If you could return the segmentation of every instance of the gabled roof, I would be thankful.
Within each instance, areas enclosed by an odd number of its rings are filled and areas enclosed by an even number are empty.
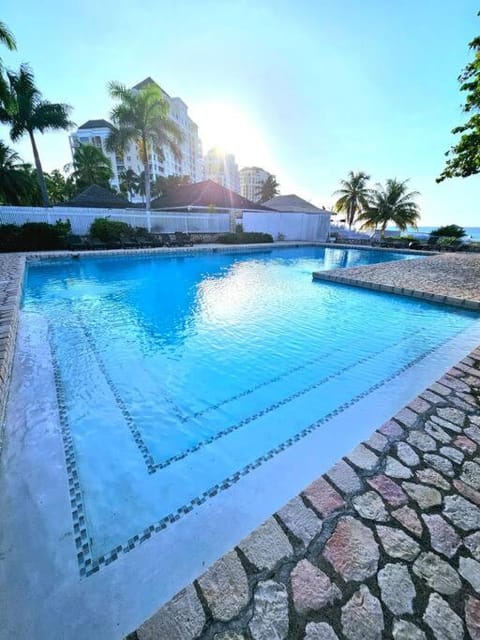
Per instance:
[[[68,202],[61,205],[62,206],[94,208],[127,208],[131,207],[131,203],[122,196],[113,193],[107,189],[95,184],[88,187]]]
[[[111,123],[104,119],[95,119],[93,120],[89,120],[77,128],[80,129],[88,129],[103,128],[107,128],[114,129],[114,127]]]
[[[270,210],[267,207],[254,203],[234,192],[210,180],[206,180],[198,183],[182,185],[170,190],[167,194],[152,201],[151,208],[154,209],[186,208],[190,206],[195,207],[203,207],[207,208],[211,206],[224,209]]]
[[[264,203],[265,206],[278,211],[293,212],[316,213],[320,213],[325,212],[325,209],[321,209],[313,205],[307,201],[294,194],[290,194],[288,195],[280,195],[273,198]]]

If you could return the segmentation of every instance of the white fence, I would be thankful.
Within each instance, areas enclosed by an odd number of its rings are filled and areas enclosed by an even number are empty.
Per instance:
[[[230,214],[224,213],[151,212],[149,216],[144,210],[59,207],[44,208],[32,207],[0,206],[0,224],[14,224],[21,225],[27,222],[43,222],[54,223],[58,220],[64,221],[70,220],[73,234],[84,235],[88,234],[91,223],[97,218],[108,218],[112,220],[123,221],[134,227],[150,228],[154,232],[172,233],[176,231],[181,231],[189,233],[215,234],[230,232]]]
[[[254,231],[270,233],[275,241],[280,237],[286,240],[319,241],[323,242],[327,240],[330,226],[330,212],[320,213],[274,212],[259,212],[244,211],[243,216],[243,227],[244,231]]]

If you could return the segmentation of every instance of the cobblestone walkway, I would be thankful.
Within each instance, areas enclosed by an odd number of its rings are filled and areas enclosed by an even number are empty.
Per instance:
[[[24,268],[24,257],[18,254],[0,255],[0,425],[2,424],[7,395],[7,391],[9,382],[16,334]]]
[[[131,636],[130,640],[190,640],[194,638],[221,640],[297,640],[374,640],[387,637],[402,640],[480,638],[480,351],[480,347],[409,405],[266,522],[173,599]]]

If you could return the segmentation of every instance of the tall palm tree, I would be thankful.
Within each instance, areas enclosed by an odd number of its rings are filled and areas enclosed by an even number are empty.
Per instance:
[[[356,172],[350,171],[346,180],[341,180],[341,189],[335,191],[333,195],[341,195],[334,205],[335,211],[346,213],[346,221],[350,229],[358,215],[362,213],[367,207],[370,194],[370,190],[367,185],[370,179],[369,175],[362,171]]]
[[[16,42],[14,36],[5,23],[0,21],[0,44],[4,45],[11,51],[16,50]],[[4,69],[2,60],[0,57],[0,101],[4,101],[8,95],[7,86],[8,86],[3,74]]]
[[[384,237],[385,231],[389,222],[393,222],[401,231],[405,231],[409,226],[415,227],[420,216],[418,204],[413,200],[420,194],[417,191],[409,192],[407,187],[408,179],[402,182],[395,179],[387,179],[385,186],[378,184],[372,192],[368,206],[364,212],[358,216],[358,220],[363,222],[362,228],[372,228],[376,229],[380,228],[382,237]]]
[[[258,203],[263,203],[275,197],[279,192],[279,184],[276,179],[275,175],[269,175],[261,184],[256,194],[258,199]]]
[[[22,205],[28,203],[32,184],[31,176],[26,165],[21,160],[18,154],[4,143],[0,141],[0,202],[4,204]]]
[[[128,169],[120,174],[120,191],[128,196],[132,200],[135,194],[138,193],[139,188],[140,176],[135,173],[132,169]]]
[[[69,119],[71,107],[65,104],[57,103],[52,103],[43,99],[41,93],[35,85],[33,73],[27,65],[21,65],[18,73],[11,72],[7,73],[9,84],[7,91],[8,95],[3,106],[0,106],[0,122],[10,125],[10,136],[12,141],[16,142],[26,134],[29,136],[32,148],[42,198],[43,206],[49,206],[49,200],[39,154],[34,135],[37,131],[41,133],[51,130],[67,129],[74,125]]]
[[[118,82],[110,82],[109,87],[110,96],[117,102],[111,113],[111,118],[116,128],[111,133],[107,142],[108,148],[114,151],[124,152],[129,144],[134,143],[136,147],[144,167],[144,186],[147,211],[151,205],[151,164],[153,151],[162,156],[164,147],[168,147],[178,160],[181,156],[181,151],[179,146],[182,140],[182,135],[180,129],[169,117],[169,106],[160,89],[154,82],[138,90],[128,88]]]
[[[72,165],[66,165],[73,170],[72,177],[80,190],[94,184],[107,188],[109,188],[109,182],[113,175],[110,161],[98,147],[88,144],[80,144],[74,152]]]

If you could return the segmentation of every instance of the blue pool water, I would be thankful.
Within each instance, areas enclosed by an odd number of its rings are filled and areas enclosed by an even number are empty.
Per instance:
[[[310,247],[253,252],[166,256],[110,257],[44,262],[29,266],[24,298],[24,314],[31,327],[47,325],[65,445],[76,544],[81,572],[86,574],[137,544],[228,487],[371,392],[477,321],[476,313],[431,304],[418,300],[312,281],[312,271],[408,258],[403,254]]]

